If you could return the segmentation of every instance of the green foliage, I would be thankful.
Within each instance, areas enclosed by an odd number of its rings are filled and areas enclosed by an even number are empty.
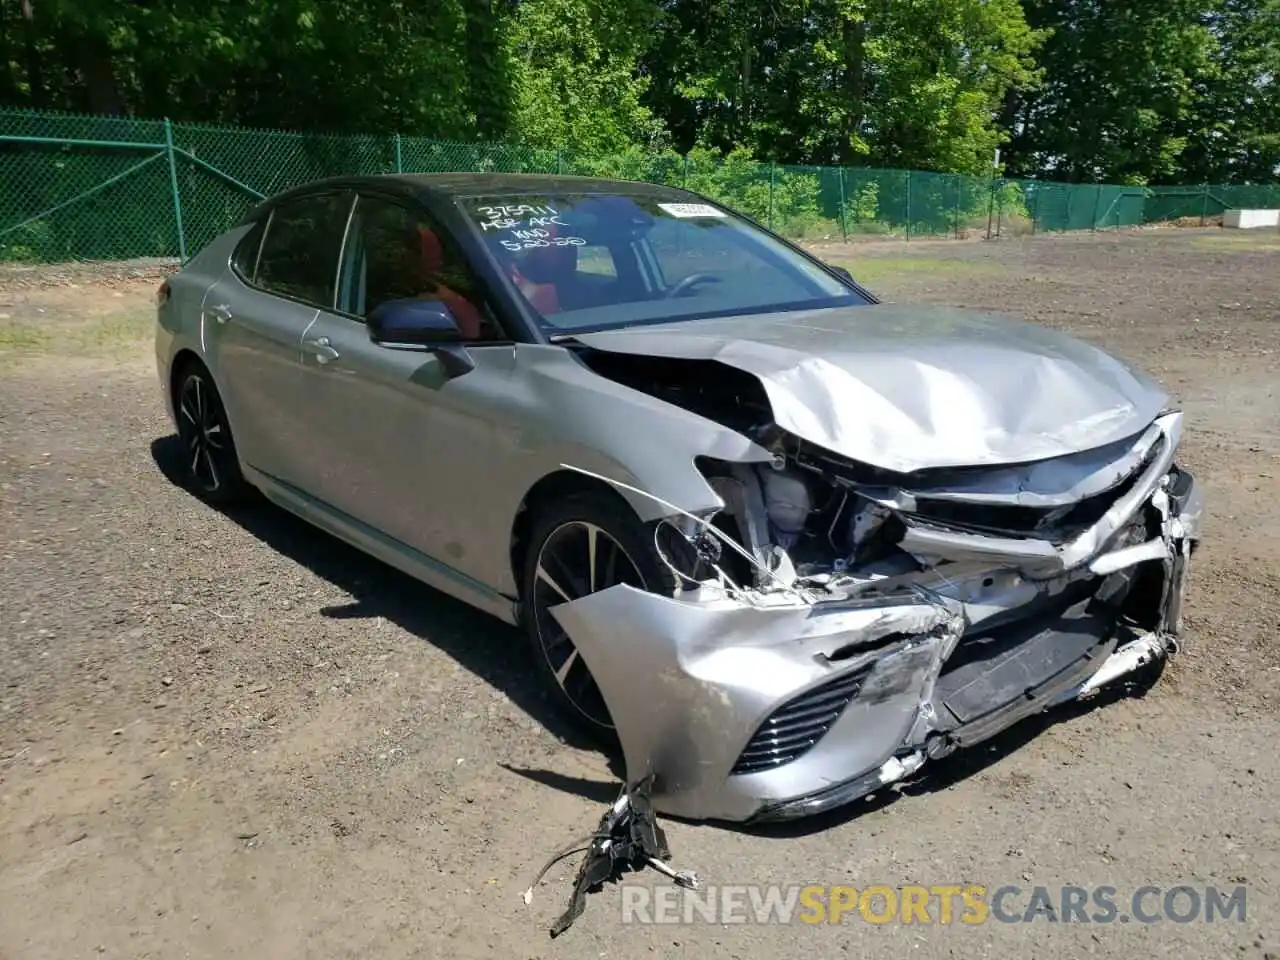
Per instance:
[[[757,163],[747,150],[739,148],[722,158],[706,147],[697,147],[689,153],[688,174],[686,180],[688,188],[724,203],[765,225],[770,221],[771,209],[770,165]]]
[[[1274,182],[1280,169],[1280,0],[1219,0],[1205,19],[1215,40],[1210,53],[1210,66],[1195,82],[1196,99],[1194,116],[1186,134],[1187,145],[1175,176],[1183,182]]]
[[[0,261],[30,262],[57,258],[48,256],[52,250],[53,232],[51,224],[46,221],[39,221],[21,226],[0,236]]]
[[[654,13],[649,0],[540,0],[518,4],[511,43],[516,81],[514,133],[526,142],[597,155],[621,151],[633,146],[658,148],[664,139],[662,125],[641,102],[648,81],[636,73],[636,61],[646,43]]]
[[[668,0],[656,44],[647,58],[647,72],[655,77],[651,99],[656,113],[667,118],[681,146],[701,139],[723,149],[740,146],[782,162],[863,163],[965,171],[982,170],[1002,138],[995,115],[1009,89],[1025,87],[1035,79],[1033,53],[1042,36],[1029,28],[1016,0]]]
[[[1097,0],[1023,0],[1031,22],[1052,32],[1040,52],[1046,80],[1036,96],[1025,101],[1018,116],[1020,130],[1010,149],[1010,163],[1027,170],[1051,168],[1067,179],[1141,184],[1174,175],[1186,143],[1185,130],[1195,102],[1193,79],[1209,67],[1213,37],[1198,15],[1204,5],[1196,0],[1145,0],[1140,6]]]
[[[633,146],[613,154],[601,156],[572,156],[561,159],[560,172],[576,175],[665,183],[677,186],[683,185],[685,164],[684,159],[672,150],[668,149],[652,152]]]
[[[1029,219],[1030,213],[1023,187],[1015,181],[1005,181],[997,188],[996,197],[998,206],[1004,216],[1025,219]]]
[[[879,189],[879,182],[872,181],[866,183],[855,193],[851,199],[846,216],[851,217],[857,222],[864,223],[875,220],[878,207]]]
[[[577,158],[574,168],[673,174],[672,156],[700,147],[729,157],[723,174],[696,173],[716,189],[734,190],[759,210],[764,180],[746,169],[751,157],[764,162],[907,168],[987,176],[997,146],[1014,175],[1129,184],[1275,181],[1280,170],[1280,0],[606,0],[218,0],[0,0],[0,106],[298,131],[411,135],[458,142],[514,141]],[[782,193],[805,230],[825,231],[832,221],[833,180],[786,170],[773,183],[775,208]],[[874,201],[858,196],[854,222],[872,223],[887,204],[907,207],[906,185],[887,181]]]
[[[509,59],[501,55],[502,18],[467,0],[436,0],[429,4],[379,0],[358,4],[312,0],[232,0],[214,4],[185,0],[157,0],[145,3],[104,0],[31,0],[29,19],[15,2],[0,5],[0,84],[0,103],[101,114],[131,114],[214,123],[233,123],[283,129],[427,132],[442,137],[502,136],[508,132],[512,81]]]
[[[1047,173],[1063,179],[1131,184],[1247,179],[1276,180],[1280,163],[1280,0],[1146,0],[1141,4],[1114,3],[1109,0],[1023,0],[1031,24],[1052,31],[1039,56],[1045,80],[1033,95],[1012,98],[1004,122],[1018,130],[1007,155],[1010,168],[1029,175]]]

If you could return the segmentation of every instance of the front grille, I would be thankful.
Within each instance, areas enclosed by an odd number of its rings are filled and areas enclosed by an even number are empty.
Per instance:
[[[758,729],[742,752],[731,771],[733,775],[754,773],[775,768],[798,759],[822,738],[857,694],[869,668],[841,675],[794,698],[775,711]]]

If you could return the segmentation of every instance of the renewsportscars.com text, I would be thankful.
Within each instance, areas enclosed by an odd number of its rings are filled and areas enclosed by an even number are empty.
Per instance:
[[[863,922],[875,924],[978,925],[989,923],[1058,923],[1127,924],[1244,922],[1246,915],[1246,887],[1226,889],[1180,885],[1165,887],[1146,885],[1125,892],[1114,886],[1042,886],[951,884],[861,887],[811,884],[807,885],[712,885],[694,892],[673,887],[622,886],[622,922],[642,924],[747,923],[770,924],[804,923],[813,925]]]

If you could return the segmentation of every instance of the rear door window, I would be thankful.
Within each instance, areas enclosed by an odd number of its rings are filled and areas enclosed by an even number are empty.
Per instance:
[[[342,192],[299,198],[280,205],[273,212],[261,248],[254,283],[265,290],[322,307],[333,307],[337,267],[353,197],[351,193]]]

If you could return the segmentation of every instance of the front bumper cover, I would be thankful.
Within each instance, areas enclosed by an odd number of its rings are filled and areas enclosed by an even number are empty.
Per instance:
[[[795,818],[835,808],[912,774],[929,759],[983,741],[1030,715],[1095,690],[1173,652],[1179,634],[1188,560],[1197,538],[1202,510],[1199,492],[1189,474],[1175,468],[1155,479],[1144,503],[1121,505],[1130,515],[1143,506],[1159,514],[1160,535],[1144,543],[1123,542],[1125,526],[1057,578],[996,581],[989,596],[919,589],[912,596],[801,604],[780,599],[776,606],[748,605],[708,588],[668,598],[621,585],[558,606],[552,611],[576,645],[610,705],[631,783],[652,775],[655,808],[677,816],[738,821]],[[762,724],[783,705],[847,672],[861,674],[857,692],[816,742],[796,758],[770,769],[734,774],[735,764]],[[1040,591],[1039,602],[975,628],[974,617],[1002,606],[997,592]],[[1139,568],[1159,583],[1136,620],[1124,604]]]

